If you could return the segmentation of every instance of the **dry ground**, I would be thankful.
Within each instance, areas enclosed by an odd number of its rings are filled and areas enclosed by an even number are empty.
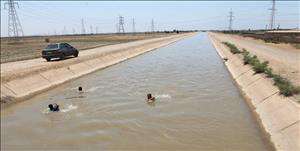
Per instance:
[[[41,52],[43,48],[45,48],[48,43],[45,40],[47,37],[50,41],[50,43],[66,42],[77,48],[79,50],[83,50],[102,46],[106,45],[122,43],[132,41],[153,38],[161,37],[172,34],[158,33],[147,34],[143,33],[139,33],[137,34],[108,34],[86,35],[80,35],[58,36],[50,36],[28,37],[24,37],[17,41],[12,40],[8,38],[1,38],[1,63],[16,61],[31,59],[41,57]]]

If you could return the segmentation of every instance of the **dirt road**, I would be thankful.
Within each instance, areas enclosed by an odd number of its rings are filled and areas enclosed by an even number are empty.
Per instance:
[[[264,43],[264,42],[260,40],[256,40],[251,38],[247,38],[236,35],[232,35],[219,33],[211,33],[211,35],[220,41],[224,42],[226,41],[235,44],[238,48],[242,49],[243,48],[247,49],[251,54],[255,54],[256,55],[262,60],[269,61],[269,65],[273,68],[274,72],[280,74],[285,77],[292,81],[295,85],[300,85],[300,50],[286,44],[276,44]]]
[[[66,42],[70,44],[79,50],[79,51],[103,46],[108,45],[134,41],[155,38],[163,37],[171,35],[174,35],[174,33],[154,33],[150,34],[140,33],[134,34],[95,34],[87,35],[68,35],[46,36],[42,36],[22,37],[17,41],[11,39],[6,37],[1,37],[1,63],[17,61],[32,59],[41,57],[41,50],[45,48],[49,43],[55,43]],[[50,42],[46,42],[47,39]]]
[[[93,58],[100,57],[98,56],[104,55],[107,53],[111,53],[117,51],[128,49],[130,48],[141,47],[145,44],[149,45],[152,43],[156,43],[162,41],[167,41],[171,39],[183,35],[174,35],[172,36],[159,38],[149,39],[132,42],[124,43],[122,44],[110,45],[92,49],[80,52],[79,57],[75,58],[68,58],[64,60],[60,60],[47,62],[47,61],[41,58],[34,59],[14,62],[10,62],[1,64],[1,82],[9,81],[18,77],[24,76],[29,74],[33,74],[37,72],[44,71],[55,68],[57,68],[68,65],[76,63]]]

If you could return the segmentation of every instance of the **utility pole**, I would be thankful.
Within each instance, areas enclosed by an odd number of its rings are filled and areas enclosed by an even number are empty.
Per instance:
[[[154,32],[154,28],[155,30],[154,25],[154,20],[152,18],[151,23],[151,32]]]
[[[8,35],[9,37],[13,37],[15,38],[20,36],[24,36],[23,30],[19,19],[16,11],[15,5],[17,5],[19,9],[19,6],[17,2],[15,2],[12,0],[8,0],[8,2],[4,3],[4,7],[6,10],[7,8],[5,6],[9,5],[8,6]]]
[[[272,8],[268,10],[271,10],[270,23],[269,28],[270,26],[271,31],[274,27],[275,23],[275,10],[276,12],[275,5],[275,0],[272,0]]]
[[[124,26],[124,17],[123,16],[119,16],[118,30],[118,33],[125,33]]]
[[[81,20],[81,25],[82,29],[81,30],[81,34],[86,34],[86,32],[84,24],[84,20],[82,18]]]
[[[229,16],[229,24],[228,29],[231,30],[232,30],[233,19],[234,18],[233,13],[233,12],[234,11],[230,10],[229,14],[228,18]]]
[[[135,33],[136,32],[135,25],[135,21],[133,17],[132,22],[132,32]]]

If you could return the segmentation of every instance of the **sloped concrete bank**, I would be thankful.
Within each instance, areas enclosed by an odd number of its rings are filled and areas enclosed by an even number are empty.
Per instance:
[[[242,57],[237,55],[233,55],[225,45],[218,39],[217,35],[213,33],[209,33],[209,36],[213,44],[221,58],[228,58],[225,64],[230,72],[238,87],[239,87],[251,109],[256,115],[261,125],[267,134],[269,134],[270,141],[273,143],[276,150],[285,151],[300,151],[300,105],[292,100],[286,97],[280,96],[278,88],[273,85],[273,82],[262,74],[255,74],[251,67],[247,65],[243,65]]]
[[[12,64],[3,65],[4,71],[1,71],[1,108],[4,108],[18,101],[27,99],[37,94],[63,83],[73,79],[120,62],[144,53],[170,44],[177,41],[195,34],[196,33],[186,33],[188,34],[183,34],[160,38],[127,43],[118,45],[108,46],[107,48],[114,47],[109,51],[104,51],[92,50],[88,52],[89,50],[84,51],[81,57],[55,62],[47,62],[38,60],[36,61],[29,61],[16,62]],[[15,63],[16,67],[13,66]],[[34,65],[39,64],[41,65]]]

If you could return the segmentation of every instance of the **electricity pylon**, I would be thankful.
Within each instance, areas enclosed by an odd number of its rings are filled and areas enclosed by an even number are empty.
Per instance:
[[[229,14],[228,18],[229,16],[229,24],[228,29],[231,30],[232,30],[233,21],[234,15],[233,17],[233,12],[234,11],[230,10]]]
[[[19,19],[16,11],[15,5],[17,5],[19,9],[19,6],[17,2],[15,2],[12,0],[8,0],[8,2],[4,3],[4,6],[6,10],[7,8],[5,6],[8,6],[8,35],[10,37],[15,37],[24,36],[23,30]]]

